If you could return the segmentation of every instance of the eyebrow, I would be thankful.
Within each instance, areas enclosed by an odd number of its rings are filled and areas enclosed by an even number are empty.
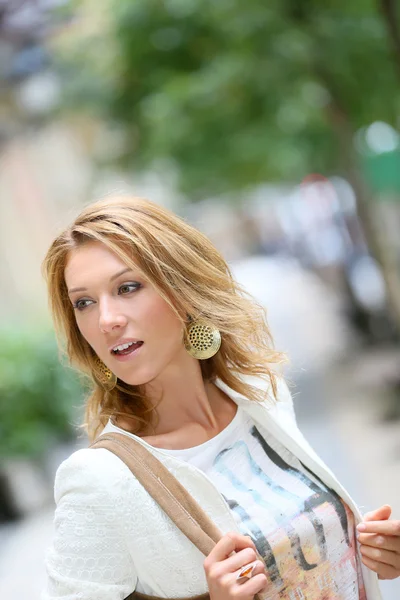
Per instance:
[[[128,267],[129,268],[125,268],[112,276],[110,279],[110,282],[116,279],[123,274],[128,272],[132,272],[132,269]],[[87,291],[87,288],[83,287],[76,287],[78,288],[73,288],[68,290],[68,292],[69,294],[80,291]]]

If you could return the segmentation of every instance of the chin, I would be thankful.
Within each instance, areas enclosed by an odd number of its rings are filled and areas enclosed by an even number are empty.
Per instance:
[[[130,386],[139,386],[144,384],[148,382],[144,378],[134,377],[118,377],[119,380],[123,383]]]
[[[155,379],[156,375],[154,374],[142,374],[138,373],[127,375],[120,376],[116,373],[119,380],[128,385],[133,386],[139,386],[144,385],[150,382]]]

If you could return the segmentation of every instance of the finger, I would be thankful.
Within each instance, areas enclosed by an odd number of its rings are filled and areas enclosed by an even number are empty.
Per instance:
[[[254,577],[259,574],[263,574],[266,575],[266,570],[265,565],[263,561],[258,559],[254,561],[248,566],[252,567],[251,577],[250,578]],[[243,568],[243,567],[235,572],[228,575],[229,579],[229,585],[236,584],[242,586],[247,580],[238,580],[238,576],[239,577]]]
[[[246,548],[252,548],[256,550],[254,543],[249,536],[242,535],[236,532],[229,532],[222,537],[210,553],[205,560],[204,565],[205,568],[216,562],[219,562],[226,559],[233,552],[242,550]]]
[[[400,573],[400,555],[395,552],[390,551],[381,549],[375,548],[368,546],[361,545],[360,550],[361,554],[366,557],[379,563],[382,563],[393,567]]]
[[[237,586],[241,587],[248,581],[252,578],[259,574],[263,574],[266,575],[266,570],[265,565],[263,561],[257,559],[245,565],[233,572],[226,573],[220,577],[220,586],[224,589],[231,589]],[[242,571],[244,566],[252,568],[250,578],[241,580],[238,579]],[[226,561],[218,563],[217,562],[217,566],[223,565]]]
[[[363,521],[378,521],[385,520],[389,519],[392,511],[392,508],[388,505],[384,505],[374,511],[371,511],[367,513],[363,516]]]
[[[223,561],[226,573],[233,573],[244,566],[257,560],[257,556],[255,550],[252,548],[246,548],[238,552],[237,552]]]
[[[375,561],[366,557],[362,557],[362,561],[368,568],[377,573],[380,579],[393,579],[399,576],[399,572],[393,567]]]
[[[252,577],[260,573],[266,573],[266,570],[264,562],[262,560],[256,559],[257,560],[253,561]],[[243,569],[240,569],[235,575],[237,576],[241,571]]]
[[[266,574],[262,573],[253,576],[249,581],[242,584],[237,585],[240,586],[240,591],[246,596],[252,597],[266,588],[268,581]]]
[[[359,533],[358,540],[360,544],[377,548],[381,548],[392,551],[400,553],[400,541],[399,537],[392,536],[388,536],[373,534],[369,534]]]
[[[252,577],[254,577],[259,574],[265,574],[266,576],[266,570],[265,563],[261,560],[256,560],[255,563],[252,575]]]
[[[376,521],[364,522],[360,524],[356,528],[358,532],[367,533],[383,534],[385,535],[400,536],[400,521],[394,520],[390,520],[386,521]]]

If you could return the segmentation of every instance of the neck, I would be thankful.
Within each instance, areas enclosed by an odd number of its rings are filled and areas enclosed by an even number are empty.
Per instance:
[[[222,392],[213,384],[203,380],[199,361],[189,356],[185,351],[186,356],[183,357],[185,364],[170,365],[162,375],[145,386],[145,392],[151,403],[157,408],[158,421],[155,434],[160,434],[174,431],[192,423],[196,423],[206,430],[215,430],[218,426],[217,419],[220,399]]]

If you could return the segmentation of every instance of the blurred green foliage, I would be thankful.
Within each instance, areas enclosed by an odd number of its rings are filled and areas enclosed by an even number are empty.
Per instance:
[[[107,0],[100,5],[92,0],[78,0],[68,4],[74,19],[68,33],[56,43],[65,87],[65,103],[100,117],[121,128],[125,142],[118,158],[122,165],[155,169],[159,164],[177,168],[181,188],[193,198],[219,192],[239,190],[270,179],[290,181],[300,180],[310,172],[330,173],[343,171],[349,161],[348,139],[359,128],[379,119],[396,127],[400,106],[400,88],[388,32],[377,1],[367,0],[324,2],[317,0],[249,0],[245,2],[237,0]]]
[[[39,458],[57,442],[64,442],[75,438],[79,410],[82,403],[82,386],[76,372],[61,365],[55,339],[49,332],[2,330],[0,337],[0,457],[23,457]]]

